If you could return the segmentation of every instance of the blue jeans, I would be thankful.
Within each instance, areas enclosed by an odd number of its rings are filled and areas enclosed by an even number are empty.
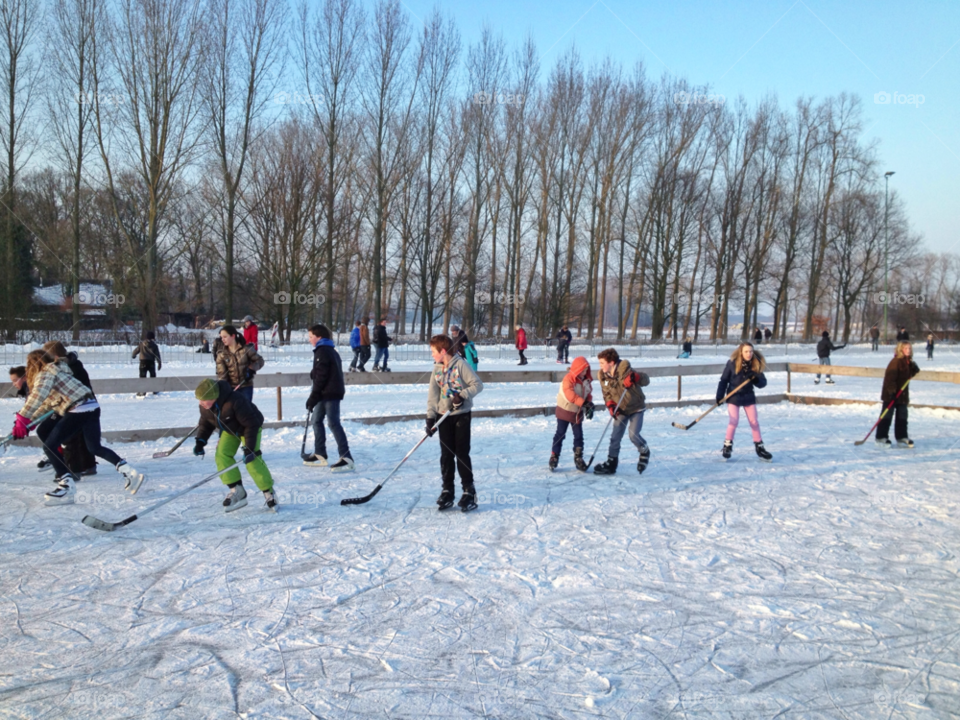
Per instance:
[[[640,432],[642,428],[644,411],[642,410],[630,415],[620,415],[614,420],[613,425],[608,453],[608,458],[618,458],[622,439],[629,425],[629,438],[636,448],[641,451],[646,447],[646,443]]]
[[[385,347],[383,348],[378,347],[377,350],[374,361],[374,366],[386,367],[387,363],[389,359],[389,349]],[[382,356],[383,360],[383,366],[380,365],[380,360]]]
[[[829,357],[824,358],[819,358],[819,364],[829,366],[831,365],[831,361]],[[816,373],[816,380],[819,381],[820,379],[820,373]],[[832,378],[828,372],[825,376],[828,380]]]
[[[565,438],[568,425],[573,427],[574,448],[583,448],[583,436],[582,423],[570,423],[568,421],[557,418],[557,429],[553,439],[552,452],[558,455],[561,453],[563,442]]]
[[[247,400],[253,403],[253,398],[254,390],[253,386],[249,385],[245,385],[237,390],[235,392],[247,398]]]
[[[346,436],[340,420],[340,400],[319,401],[313,410],[312,425],[314,436],[314,454],[327,457],[324,421],[325,416],[330,430],[336,442],[340,458],[352,458]]]

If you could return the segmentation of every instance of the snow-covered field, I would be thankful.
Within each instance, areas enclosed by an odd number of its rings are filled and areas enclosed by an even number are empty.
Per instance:
[[[559,473],[546,470],[553,418],[475,420],[472,455],[481,505],[475,513],[436,512],[439,449],[435,440],[426,443],[368,505],[341,508],[339,499],[367,493],[422,435],[422,424],[346,425],[359,471],[344,476],[300,465],[298,430],[266,431],[263,449],[284,505],[276,516],[261,510],[255,494],[249,506],[227,517],[220,508],[223,486],[213,482],[114,533],[100,533],[79,523],[86,513],[117,521],[212,471],[212,455],[196,460],[187,447],[165,461],[150,458],[170,441],[115,446],[149,476],[136,498],[123,493],[111,468],[82,482],[77,506],[43,507],[51,476],[36,473],[37,450],[17,447],[0,460],[0,606],[0,716],[14,718],[583,718],[951,718],[960,715],[960,412],[912,410],[913,451],[854,447],[876,418],[874,407],[860,406],[809,407],[783,403],[759,408],[772,465],[758,462],[742,422],[732,463],[719,459],[725,421],[718,411],[688,433],[670,427],[670,421],[696,418],[697,408],[648,410],[644,431],[653,453],[647,473],[636,475],[634,449],[625,442],[618,475],[603,477],[572,472],[571,439],[566,440]],[[424,391],[395,386],[349,389],[350,411],[409,412],[422,408]],[[192,425],[196,406],[185,398],[105,401],[104,422],[144,426],[165,403]],[[478,398],[478,407],[552,403],[557,385],[494,386]],[[588,456],[603,430],[599,418],[586,426]],[[840,378],[830,393],[853,392],[853,379]],[[705,397],[713,393],[713,378],[701,380]],[[675,380],[664,379],[663,396],[675,391]],[[875,398],[878,380],[863,385]]]

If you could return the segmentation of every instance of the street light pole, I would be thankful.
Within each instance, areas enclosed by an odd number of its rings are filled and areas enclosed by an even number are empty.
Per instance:
[[[888,224],[888,194],[889,180],[890,176],[894,175],[895,171],[889,171],[884,174],[885,182],[885,207],[884,224],[885,248],[884,298],[885,300],[883,311],[883,340],[886,344],[888,337],[888,317],[889,295],[888,275],[889,265],[889,247]]]

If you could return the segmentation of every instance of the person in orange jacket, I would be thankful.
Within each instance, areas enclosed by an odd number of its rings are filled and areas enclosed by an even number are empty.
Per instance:
[[[526,365],[528,362],[524,355],[524,350],[527,349],[527,343],[525,330],[524,330],[521,322],[516,325],[516,347],[519,351],[520,361],[519,365]]]
[[[574,462],[577,469],[585,472],[588,466],[583,458],[584,444],[582,430],[583,418],[593,418],[594,406],[592,399],[592,377],[589,362],[583,356],[575,358],[564,378],[557,396],[557,402],[555,413],[557,420],[557,429],[554,436],[549,465],[551,471],[556,470],[568,426],[572,426],[574,441]]]

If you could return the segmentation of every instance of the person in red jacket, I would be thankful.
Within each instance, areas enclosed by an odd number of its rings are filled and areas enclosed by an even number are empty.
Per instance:
[[[520,361],[519,365],[526,365],[528,362],[524,354],[524,350],[527,349],[526,333],[522,326],[522,323],[518,323],[516,327],[516,347],[519,351]]]
[[[251,315],[248,315],[243,318],[243,336],[246,344],[251,345],[255,351],[258,351],[258,326]]]

